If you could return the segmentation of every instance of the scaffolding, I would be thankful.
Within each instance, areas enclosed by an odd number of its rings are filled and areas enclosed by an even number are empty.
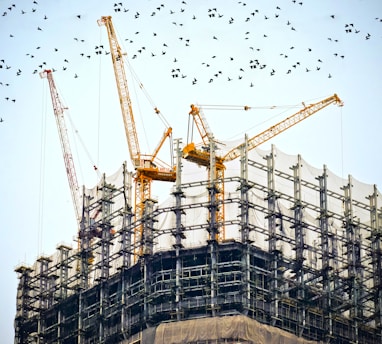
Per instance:
[[[224,181],[225,201],[215,196],[219,191],[201,170],[182,160],[179,140],[177,146],[177,179],[167,200],[161,203],[150,199],[146,201],[144,215],[136,220],[132,207],[132,173],[127,171],[125,163],[113,176],[104,176],[95,188],[83,190],[84,203],[78,248],[60,245],[52,256],[39,258],[32,266],[21,266],[16,269],[19,279],[15,325],[15,344],[34,343],[86,344],[95,343],[158,343],[179,343],[255,343],[255,334],[250,331],[233,330],[221,338],[214,337],[207,319],[230,319],[232,329],[237,318],[243,324],[253,320],[260,326],[267,326],[283,333],[285,344],[287,336],[294,336],[290,343],[324,342],[329,343],[380,343],[382,339],[382,209],[378,202],[381,195],[375,185],[363,184],[350,176],[346,179],[336,176],[325,166],[321,169],[312,167],[299,156],[289,156],[274,147],[267,151],[256,149],[248,153],[243,144],[240,160],[228,163]],[[139,226],[144,227],[140,243],[132,241],[134,230]],[[225,213],[224,223],[219,223],[215,214],[223,208]],[[219,231],[224,226],[227,240],[217,241]],[[197,326],[199,330],[193,332],[186,326]],[[176,331],[176,326],[184,326],[185,331]]]

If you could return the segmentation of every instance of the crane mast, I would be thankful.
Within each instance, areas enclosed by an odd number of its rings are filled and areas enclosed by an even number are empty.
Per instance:
[[[283,132],[307,118],[331,104],[335,103],[340,106],[343,106],[343,103],[338,96],[335,94],[320,101],[307,106],[303,103],[304,107],[303,109],[281,121],[262,132],[249,139],[247,143],[247,151],[249,151]],[[235,147],[222,156],[215,156],[215,171],[211,174],[216,177],[214,182],[218,192],[215,199],[222,204],[220,212],[217,212],[216,219],[218,223],[224,222],[224,173],[225,167],[224,163],[238,158],[243,144],[238,145],[240,146]],[[209,149],[198,149],[192,141],[183,148],[183,158],[189,161],[205,167],[210,168],[210,153]],[[203,135],[208,127],[206,120],[200,114],[200,109],[192,105],[190,113],[193,117],[195,123],[202,138],[203,144],[207,143],[205,139],[207,135]],[[219,240],[225,240],[224,224],[222,227],[222,233],[219,233]],[[242,109],[247,110],[251,108],[246,106]],[[211,138],[212,134],[207,136]],[[212,175],[209,173],[209,177]]]
[[[51,70],[45,70],[39,74],[41,78],[47,78],[49,85],[52,102],[61,145],[65,166],[70,189],[74,207],[77,223],[79,224],[81,220],[81,210],[82,206],[80,201],[79,186],[76,174],[73,158],[71,151],[67,129],[64,116],[64,112],[68,109],[63,104],[56,87]]]
[[[131,160],[136,172],[134,177],[135,183],[135,205],[136,219],[138,220],[142,218],[144,214],[146,200],[151,199],[151,185],[153,180],[172,182],[176,181],[176,174],[175,167],[171,165],[165,164],[157,159],[157,155],[164,143],[166,139],[171,137],[172,130],[169,126],[164,133],[157,147],[152,155],[141,154],[139,147],[139,143],[132,107],[131,99],[128,90],[127,81],[125,73],[123,58],[124,55],[119,45],[113,25],[111,16],[103,16],[98,21],[99,26],[104,25],[107,29],[114,71],[120,102],[126,136],[128,143]],[[142,254],[141,240],[143,235],[143,224],[137,227],[135,234],[135,247],[139,246],[139,253],[135,252],[135,256]],[[155,113],[160,114],[159,110],[155,108]]]
[[[139,143],[132,107],[124,66],[124,62],[122,50],[118,42],[112,22],[111,16],[103,16],[98,22],[99,25],[105,25],[107,29],[109,43],[110,45],[111,54],[117,86],[125,131],[126,136],[128,143],[129,151],[131,160],[135,168],[139,167],[140,163],[140,152]]]

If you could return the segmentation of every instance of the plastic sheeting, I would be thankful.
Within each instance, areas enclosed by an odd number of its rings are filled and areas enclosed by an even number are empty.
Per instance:
[[[349,275],[348,252],[348,243],[361,242],[359,257],[365,267],[372,267],[372,257],[369,253],[371,245],[370,237],[372,229],[370,197],[381,200],[382,196],[375,185],[363,183],[350,176],[345,179],[334,174],[329,169],[313,167],[298,155],[289,155],[274,147],[270,150],[254,149],[248,153],[248,180],[255,185],[248,192],[248,201],[257,206],[249,209],[249,221],[253,228],[249,238],[253,244],[265,251],[269,250],[268,191],[268,178],[267,157],[272,156],[274,171],[274,188],[277,195],[276,208],[279,219],[276,230],[277,237],[276,248],[280,250],[285,258],[296,259],[296,244],[294,224],[295,186],[292,168],[298,166],[301,182],[301,193],[304,247],[303,256],[305,264],[314,269],[322,269],[322,251],[319,219],[321,215],[320,193],[318,177],[326,175],[328,194],[327,200],[328,222],[328,247],[330,259],[329,264],[333,271],[338,271],[342,279]],[[182,179],[182,227],[185,228],[182,244],[186,249],[205,245],[208,239],[207,225],[209,216],[208,209],[207,170],[183,160]],[[241,208],[238,178],[241,176],[240,158],[227,163],[225,173],[224,198],[236,200],[225,205],[226,240],[241,240],[241,227],[239,221]],[[173,185],[165,182],[166,187],[161,194],[169,197],[155,207],[160,210],[155,217],[154,253],[173,249],[175,239],[171,229],[176,228],[176,216],[174,211],[175,197],[171,194]],[[110,275],[116,272],[123,264],[121,233],[123,216],[117,216],[111,220],[111,225],[116,233],[110,243]],[[95,187],[85,190],[85,195],[95,203],[102,199],[102,186],[105,182],[118,188],[124,186],[124,170],[122,166],[117,172],[110,176],[106,176]],[[93,250],[94,260],[89,276],[90,285],[94,285],[101,274],[101,244]],[[359,228],[359,233],[352,238],[344,227],[346,198],[350,198],[352,218]],[[79,270],[79,261],[69,265],[67,279],[71,281],[69,293],[73,293],[78,282],[76,278]],[[124,193],[116,193],[110,205],[110,212],[124,211]],[[31,276],[37,284],[30,295],[37,298],[39,285],[40,262],[36,261],[32,267]],[[50,257],[49,268],[52,275],[57,275],[62,254],[58,251]],[[373,288],[372,269],[365,270],[362,287]],[[102,213],[95,207],[93,218],[98,221],[102,220]],[[70,257],[78,253],[78,247],[73,247],[69,253]],[[344,188],[349,186],[351,197],[344,194]],[[55,280],[57,286],[64,281],[60,278]],[[380,201],[374,207],[380,209]],[[157,186],[164,183],[153,183]]]
[[[189,320],[161,324],[157,327],[154,344],[181,344],[198,342],[204,342],[223,343],[224,340],[244,341],[245,343],[262,344],[313,344],[318,342],[306,340],[298,337],[292,334],[277,328],[262,324],[243,315],[237,315],[233,316],[215,317]]]

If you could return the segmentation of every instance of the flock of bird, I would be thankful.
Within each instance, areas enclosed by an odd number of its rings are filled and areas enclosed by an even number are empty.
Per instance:
[[[321,38],[331,45],[332,55],[322,57],[316,43],[311,46],[291,44],[281,49],[270,44],[268,40],[285,36],[285,42],[292,41],[294,36],[299,42],[298,33],[305,29],[288,17],[288,11],[283,12],[283,6],[295,6],[292,11],[297,11],[307,5],[302,0],[279,0],[280,5],[274,5],[272,10],[257,8],[250,2],[232,0],[230,4],[217,2],[213,7],[194,6],[183,0],[169,4],[156,1],[142,1],[140,10],[130,8],[122,2],[110,2],[110,11],[118,20],[124,16],[128,21],[130,30],[129,37],[123,37],[121,43],[127,46],[127,52],[130,60],[143,60],[146,64],[151,60],[155,66],[167,66],[169,80],[183,80],[192,85],[221,82],[245,81],[242,86],[254,87],[252,73],[261,73],[261,77],[288,76],[298,73],[313,73],[322,72],[325,78],[333,78],[334,74],[327,62],[328,59],[345,60],[345,53],[338,51],[336,45],[347,35],[356,35],[363,40],[372,41],[374,37],[364,29],[351,22],[338,22],[339,29],[333,36]],[[53,68],[53,71],[71,73],[74,79],[81,77],[81,70],[76,70],[70,61],[75,58],[81,58],[87,61],[96,57],[110,54],[108,44],[92,43],[96,41],[96,37],[64,37],[71,40],[71,46],[60,46],[63,36],[56,40],[56,47],[44,46],[44,41],[52,28],[49,17],[44,11],[44,0],[33,1],[21,8],[16,4],[12,4],[1,10],[3,19],[13,16],[23,16],[26,21],[32,15],[38,18],[34,36],[31,32],[24,33],[34,39],[36,34],[41,34],[33,51],[24,51],[22,47],[14,47],[12,41],[16,39],[9,26],[2,25],[2,32],[7,34],[5,45],[9,45],[12,49],[3,49],[0,55],[0,102],[16,103],[16,92],[7,92],[24,74],[37,74],[47,68]],[[87,13],[72,13],[70,20],[80,25]],[[328,13],[322,15],[332,22],[336,23],[338,14]],[[19,54],[17,64],[7,54],[11,50],[12,55]],[[376,17],[371,19],[382,24],[382,18]],[[267,27],[277,27],[276,34],[274,30],[266,31]],[[151,20],[155,23],[151,26],[147,24]],[[55,23],[62,26],[73,24]],[[63,30],[61,35],[70,35]]]

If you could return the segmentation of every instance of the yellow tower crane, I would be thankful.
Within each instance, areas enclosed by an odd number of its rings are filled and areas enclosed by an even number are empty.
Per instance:
[[[293,126],[329,105],[334,103],[343,107],[343,103],[338,96],[335,94],[318,102],[306,106],[305,103],[303,109],[281,121],[262,132],[254,136],[247,141],[247,151],[251,150]],[[197,148],[194,142],[188,143],[183,149],[183,158],[189,161],[205,167],[210,168],[211,159],[210,148],[210,144],[213,137],[201,109],[195,105],[191,105],[191,110],[189,114],[192,118],[197,128],[202,139],[203,144],[202,149]],[[235,147],[222,156],[215,156],[215,170],[212,174],[215,179],[215,185],[219,191],[216,196],[216,200],[222,205],[220,211],[217,212],[216,219],[217,223],[224,224],[224,175],[225,163],[233,160],[240,156],[240,152],[243,144]],[[225,239],[224,225],[218,236],[220,241]],[[241,108],[248,111],[251,107],[245,106]],[[211,172],[209,176],[211,179]]]
[[[131,99],[129,93],[127,81],[124,66],[124,54],[118,42],[113,25],[111,16],[103,16],[98,21],[99,26],[104,25],[107,29],[109,43],[114,71],[120,102],[121,109],[130,156],[133,166],[136,172],[135,177],[135,204],[136,220],[141,219],[144,213],[145,201],[151,198],[151,185],[153,180],[172,182],[176,181],[176,176],[175,167],[171,164],[168,165],[157,159],[157,155],[167,138],[171,141],[171,137],[172,131],[171,127],[167,126],[163,135],[152,155],[147,155],[141,154],[138,137],[133,112]],[[138,244],[143,235],[143,225],[139,225],[135,233],[135,244]],[[160,111],[155,107],[156,114],[160,115]]]

